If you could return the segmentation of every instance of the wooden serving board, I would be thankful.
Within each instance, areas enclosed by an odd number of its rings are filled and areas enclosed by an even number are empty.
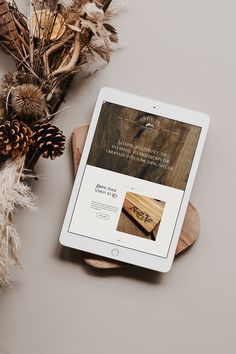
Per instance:
[[[196,241],[198,237],[200,230],[200,220],[199,215],[197,211],[191,203],[189,203],[186,214],[181,234],[177,247],[176,251],[176,255],[180,254],[192,246]],[[73,130],[71,144],[72,142],[72,154],[73,160],[74,174],[76,174],[79,164],[84,145],[86,138],[89,126],[89,124],[85,124]],[[111,269],[123,267],[128,265],[124,263],[107,259],[103,257],[90,254],[85,254],[84,259],[85,263],[95,268],[102,269]],[[158,217],[155,217],[156,225],[158,224]],[[135,202],[137,205],[137,200]],[[131,200],[134,202],[134,199]]]

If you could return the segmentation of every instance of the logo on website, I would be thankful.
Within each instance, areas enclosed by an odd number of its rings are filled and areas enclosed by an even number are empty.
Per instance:
[[[148,129],[154,129],[154,130],[158,128],[159,128],[160,124],[160,120],[156,117],[149,115],[144,115],[140,117],[140,121],[142,124],[142,126]]]

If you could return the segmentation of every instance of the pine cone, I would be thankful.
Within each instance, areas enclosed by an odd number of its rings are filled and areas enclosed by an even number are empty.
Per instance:
[[[10,121],[6,121],[4,124],[0,125],[0,154],[14,158],[23,154],[25,154],[29,151],[29,147],[32,142],[32,131],[25,123],[14,120]]]
[[[42,157],[46,158],[50,158],[49,157],[53,160],[58,156],[62,155],[65,148],[65,141],[66,139],[62,132],[59,128],[55,126],[50,123],[46,123],[42,124],[37,124],[34,129],[33,138],[32,136],[34,148],[38,149],[38,151]]]
[[[0,104],[0,123],[1,125],[4,121],[6,116],[6,111],[5,107]]]

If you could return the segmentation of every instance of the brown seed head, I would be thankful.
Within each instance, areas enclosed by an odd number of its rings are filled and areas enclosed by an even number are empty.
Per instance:
[[[35,85],[31,84],[23,84],[12,88],[11,93],[11,102],[13,111],[19,116],[26,120],[30,119],[31,120],[36,120],[44,115],[46,106],[44,95],[39,87]]]
[[[11,72],[10,72],[4,75],[3,78],[0,89],[0,99],[5,106],[7,99],[8,95],[9,97],[10,92],[13,87],[21,85],[27,83],[31,83],[32,81],[32,76],[28,73],[18,72],[18,71],[13,73]]]

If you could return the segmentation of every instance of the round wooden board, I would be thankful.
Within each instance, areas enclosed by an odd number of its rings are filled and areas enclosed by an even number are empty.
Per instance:
[[[177,247],[176,251],[176,255],[177,255],[185,251],[193,245],[196,241],[198,237],[200,230],[200,220],[199,215],[197,211],[191,203],[189,203],[186,214],[179,241]],[[80,160],[87,134],[89,126],[89,124],[86,124],[74,129],[72,135],[72,153],[73,159],[74,173],[76,174],[79,164]],[[118,268],[126,266],[126,264],[121,262],[115,261],[101,257],[102,256],[90,255],[86,254],[84,258],[85,263],[93,267],[100,269],[111,269]]]

